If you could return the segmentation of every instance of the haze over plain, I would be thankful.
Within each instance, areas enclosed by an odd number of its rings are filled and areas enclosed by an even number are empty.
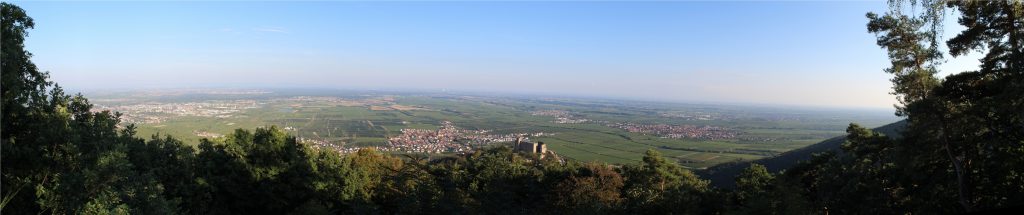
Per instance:
[[[891,109],[895,98],[889,94],[889,76],[881,71],[887,64],[885,53],[874,45],[875,36],[864,33],[864,11],[885,11],[885,5],[874,2],[786,2],[726,3],[698,2],[644,3],[610,2],[573,3],[559,2],[395,2],[377,3],[355,2],[252,3],[222,2],[106,3],[100,2],[78,3],[24,2],[22,7],[36,14],[38,24],[27,44],[41,70],[51,71],[55,81],[73,90],[157,88],[232,87],[308,87],[429,91],[493,92],[602,97],[670,101],[794,105]],[[943,67],[943,75],[976,68],[976,55],[950,59]]]

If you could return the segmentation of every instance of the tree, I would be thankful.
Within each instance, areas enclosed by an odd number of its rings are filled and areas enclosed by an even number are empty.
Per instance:
[[[197,212],[196,208],[200,208],[200,203],[205,202],[204,193],[200,189],[200,185],[197,180],[196,159],[194,147],[185,144],[181,141],[170,136],[153,135],[150,140],[144,143],[128,144],[129,161],[132,165],[133,170],[154,178],[162,187],[164,197],[178,207],[181,213]]]
[[[626,201],[627,213],[659,214],[676,213],[694,214],[700,213],[704,210],[702,202],[710,191],[709,182],[700,179],[690,171],[684,169],[675,162],[668,162],[656,150],[648,150],[643,158],[641,165],[628,165],[623,167],[623,174],[626,180],[623,190]]]
[[[808,193],[804,191],[806,187],[786,178],[786,174],[778,177],[774,174],[770,173],[763,165],[757,164],[751,164],[751,166],[743,170],[736,178],[737,187],[730,194],[730,198],[728,214],[812,214],[812,210],[809,209],[809,204],[804,198]]]
[[[59,213],[176,213],[178,208],[175,203],[165,198],[161,182],[152,174],[136,169],[132,161],[131,146],[142,144],[142,140],[134,137],[134,126],[118,127],[119,115],[108,111],[93,112],[91,104],[82,95],[69,96],[58,86],[48,81],[48,73],[39,71],[30,59],[32,55],[23,48],[27,30],[34,27],[33,21],[20,7],[2,2],[2,55],[2,79],[0,83],[2,126],[0,141],[3,157],[2,174],[3,200],[0,206],[5,212],[14,214]]]
[[[621,196],[621,189],[624,184],[622,176],[612,168],[606,165],[594,163],[588,163],[579,168],[570,176],[557,184],[554,190],[552,199],[555,209],[561,209],[560,213],[567,214],[608,214],[615,213],[623,200]]]
[[[313,187],[309,186],[314,180],[310,158],[312,153],[310,149],[296,142],[295,138],[272,126],[268,128],[257,128],[255,132],[239,129],[222,141],[205,139],[201,140],[198,161],[199,176],[211,198],[207,205],[202,207],[201,213],[267,213],[282,214],[294,211],[316,197]]]
[[[868,12],[866,16],[869,20],[868,31],[877,35],[877,44],[886,49],[892,65],[884,71],[895,76],[892,80],[894,92],[900,99],[900,104],[897,108],[897,115],[906,115],[906,106],[926,98],[930,91],[940,82],[934,76],[937,72],[937,62],[943,58],[935,42],[937,36],[935,31],[927,31],[923,30],[929,20],[901,14],[897,6],[883,16]]]
[[[964,71],[950,76],[937,85],[921,88],[923,93],[915,93],[898,89],[918,87],[914,82],[902,82],[903,73],[895,73],[894,86],[897,95],[919,98],[906,102],[900,113],[908,119],[908,127],[903,133],[904,139],[895,152],[901,166],[909,169],[907,187],[920,188],[923,196],[912,201],[918,208],[937,204],[932,197],[953,194],[964,211],[1009,205],[1011,199],[1021,199],[1020,183],[998,183],[1004,181],[1021,182],[1020,176],[1011,170],[1020,165],[1024,140],[1024,119],[1020,110],[1024,109],[1024,76],[1021,34],[1024,30],[1024,4],[1020,1],[921,1],[922,13],[905,15],[896,6],[889,15],[896,17],[932,17],[928,19],[913,19],[890,22],[870,16],[868,31],[879,33],[879,45],[894,53],[919,53],[920,47],[911,45],[891,45],[915,39],[891,40],[891,38],[909,38],[904,35],[925,34],[934,39],[934,32],[901,27],[922,25],[941,26],[940,19],[935,19],[933,14],[943,14],[943,5],[957,10],[960,15],[958,22],[968,28],[946,42],[950,54],[955,57],[973,51],[986,52],[979,71]],[[895,69],[906,62],[906,58],[889,54]],[[896,41],[890,44],[882,41]],[[895,1],[898,6],[903,1]]]
[[[545,204],[545,195],[549,189],[543,179],[543,171],[535,160],[530,160],[506,147],[500,147],[472,154],[466,157],[464,164],[456,166],[461,167],[451,171],[465,171],[465,175],[461,176],[461,183],[469,199],[469,213],[505,214],[512,213],[518,214],[527,213],[536,213],[542,209]]]
[[[383,179],[385,185],[378,188],[380,195],[376,196],[374,201],[381,205],[384,213],[399,214],[404,214],[421,213],[425,211],[436,211],[440,212],[437,207],[437,202],[440,196],[440,191],[435,177],[430,174],[429,157],[422,155],[404,155],[404,162],[397,157],[392,159],[391,165],[383,165],[382,171],[386,171],[386,175]]]
[[[950,139],[944,147],[957,168],[958,191],[965,209],[998,207],[1015,204],[1024,201],[1024,177],[1014,171],[1024,165],[1024,124],[1024,70],[1024,1],[949,1],[946,6],[956,10],[961,14],[958,23],[968,28],[946,42],[951,55],[958,56],[974,51],[984,52],[979,71],[968,71],[948,77],[941,87],[937,89],[937,101],[930,105],[940,107],[943,112],[925,116],[950,121],[950,128],[940,130]]]
[[[910,211],[922,213],[963,212],[1011,205],[1022,200],[1022,177],[1013,170],[1023,165],[1021,158],[1024,154],[1024,122],[1021,118],[1024,113],[1024,83],[1021,52],[1024,3],[1017,1],[927,1],[891,1],[889,12],[882,16],[868,12],[868,31],[877,35],[878,45],[886,49],[893,64],[884,71],[893,75],[894,94],[900,98],[897,115],[907,117],[907,127],[901,133],[901,139],[891,139],[852,124],[848,130],[848,142],[844,145],[842,154],[825,156],[816,162],[786,172],[816,191],[807,192],[818,205],[841,213],[898,213]],[[953,8],[959,12],[959,23],[968,28],[946,42],[950,55],[957,57],[974,50],[986,53],[980,70],[960,72],[940,80],[934,77],[941,59],[938,36],[945,8]]]
[[[734,192],[734,201],[736,201],[738,205],[745,205],[749,201],[756,198],[766,198],[765,194],[771,191],[774,177],[763,165],[757,164],[751,164],[751,166],[741,172],[736,179],[736,188]]]
[[[37,142],[29,139],[33,128],[38,126],[32,125],[33,118],[45,117],[38,114],[29,114],[38,111],[47,99],[46,88],[50,86],[45,72],[38,71],[30,59],[32,54],[24,49],[24,42],[28,29],[35,27],[32,18],[28,17],[25,11],[14,5],[4,2],[1,3],[0,32],[2,39],[0,58],[0,63],[3,71],[0,80],[0,94],[2,94],[2,106],[0,106],[1,122],[3,130],[0,134],[3,152],[2,179],[3,195],[2,208],[29,211],[36,211],[40,209],[35,204],[33,191],[35,184],[42,180],[47,174],[49,164],[39,159],[46,149]]]

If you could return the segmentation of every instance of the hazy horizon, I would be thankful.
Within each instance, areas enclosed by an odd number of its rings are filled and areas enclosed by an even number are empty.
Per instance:
[[[740,4],[733,2],[458,2],[130,2],[18,2],[38,23],[25,42],[40,70],[49,71],[54,81],[69,89],[268,88],[312,88],[497,93],[630,99],[653,101],[883,109],[892,109],[891,82],[882,69],[889,66],[885,51],[875,46],[875,36],[865,31],[865,12],[884,12],[887,5],[876,2],[761,2]],[[976,56],[950,58],[941,68],[942,76],[977,67]],[[950,19],[947,25],[959,29]]]
[[[599,101],[626,102],[636,102],[649,104],[676,105],[715,106],[727,107],[781,109],[792,111],[820,111],[824,112],[845,111],[853,111],[864,114],[873,114],[892,115],[893,121],[900,120],[893,113],[896,109],[892,107],[855,107],[820,105],[781,104],[767,103],[718,101],[694,100],[677,100],[649,98],[602,96],[598,95],[571,95],[567,94],[477,91],[437,90],[393,89],[345,88],[336,88],[320,87],[316,88],[304,87],[199,87],[163,88],[159,87],[149,88],[95,88],[91,89],[73,88],[67,88],[66,91],[81,93],[90,98],[105,99],[112,95],[139,93],[144,92],[160,92],[169,93],[187,91],[189,95],[198,94],[206,94],[200,91],[230,90],[247,91],[266,91],[272,94],[281,94],[299,96],[311,96],[338,95],[346,93],[388,95],[436,95],[511,98],[549,99],[564,100]],[[224,92],[218,92],[212,94],[224,94]]]

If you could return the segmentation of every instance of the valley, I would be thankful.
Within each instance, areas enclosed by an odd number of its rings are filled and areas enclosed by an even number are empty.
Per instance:
[[[551,149],[563,157],[581,161],[599,161],[617,164],[638,162],[646,150],[653,149],[689,168],[703,168],[726,162],[758,159],[772,156],[844,134],[845,127],[851,122],[876,127],[896,120],[885,112],[694,104],[582,98],[474,95],[442,93],[395,93],[328,90],[234,90],[182,91],[164,90],[160,92],[142,91],[94,94],[95,111],[109,110],[123,113],[122,124],[135,124],[140,137],[148,138],[156,134],[174,136],[194,146],[203,138],[222,138],[237,128],[248,129],[265,126],[276,126],[297,137],[300,142],[345,153],[367,148],[394,153],[458,154],[468,152],[478,148],[511,144],[517,137],[547,143]]]

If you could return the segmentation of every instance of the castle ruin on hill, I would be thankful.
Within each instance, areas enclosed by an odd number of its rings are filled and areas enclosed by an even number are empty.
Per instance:
[[[543,158],[549,154],[552,154],[553,157],[555,152],[547,150],[547,145],[542,142],[530,142],[525,140],[521,137],[517,137],[512,149],[518,152],[533,154],[539,154],[540,158]]]

